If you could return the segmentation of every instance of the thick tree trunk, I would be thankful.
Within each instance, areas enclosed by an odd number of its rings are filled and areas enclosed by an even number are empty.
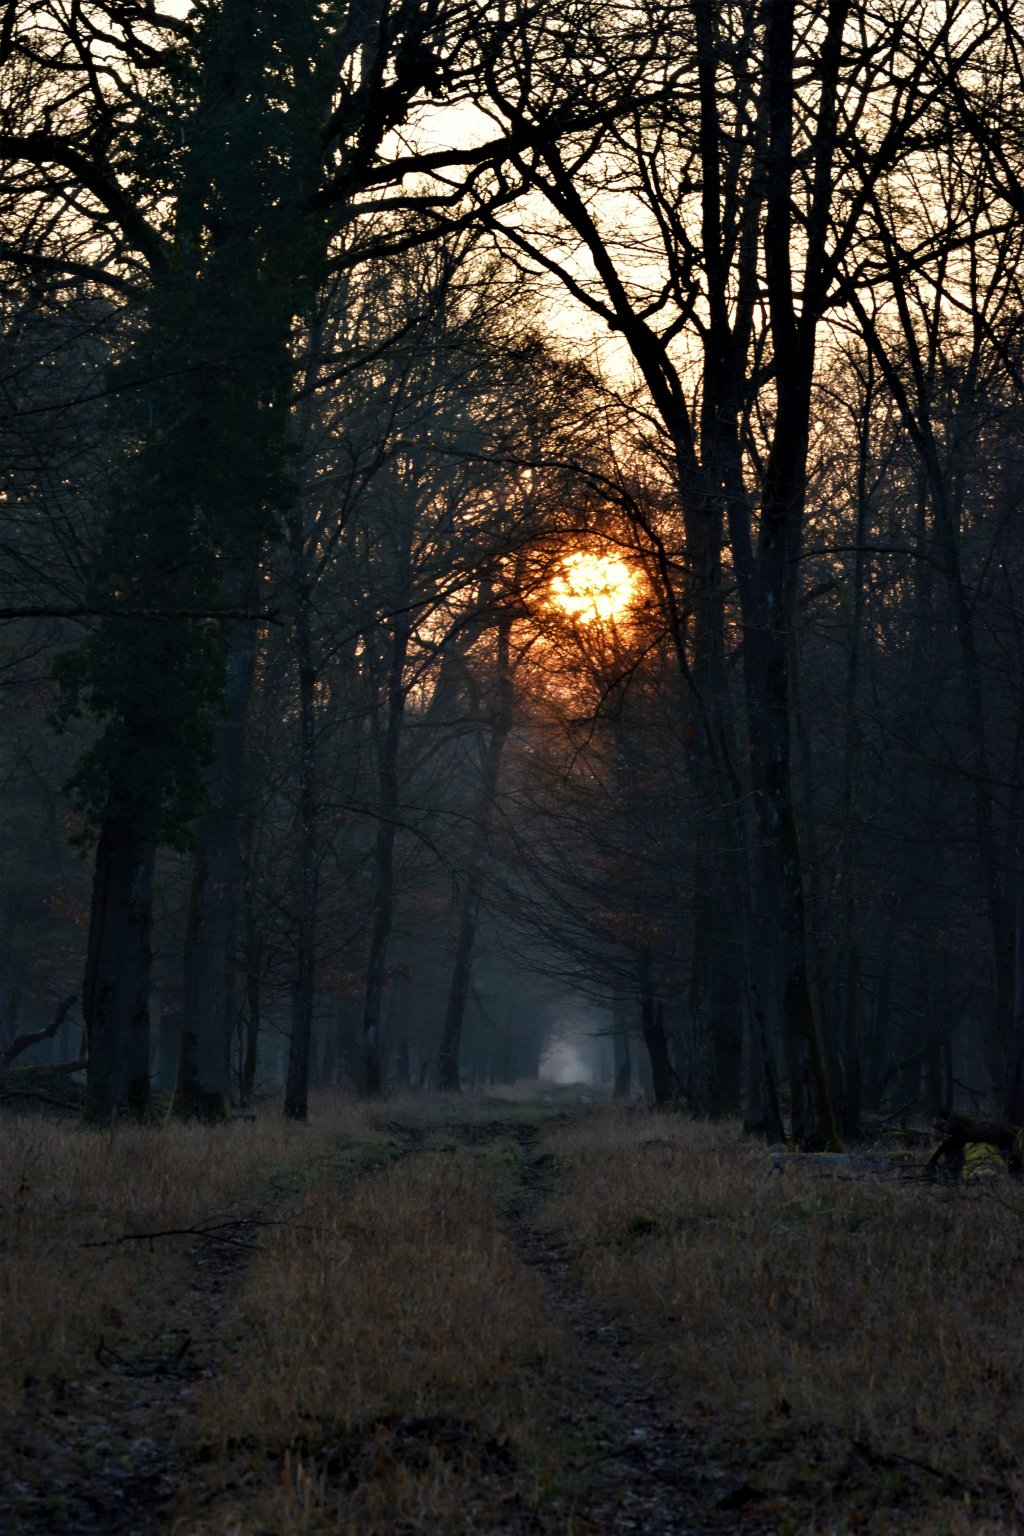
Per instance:
[[[815,1014],[807,960],[807,940],[802,868],[790,779],[790,738],[786,656],[775,635],[763,629],[760,635],[747,633],[747,653],[763,645],[766,655],[763,681],[755,676],[749,703],[752,769],[765,893],[774,931],[774,954],[786,1039],[793,1137],[801,1146],[819,1149],[839,1145],[824,1057]],[[747,674],[755,671],[748,660]]]
[[[96,851],[83,1001],[88,1047],[86,1117],[94,1122],[107,1123],[119,1113],[143,1117],[149,1108],[149,1007],[154,849],[140,843],[126,823],[109,817],[102,824]]]
[[[809,973],[804,884],[792,782],[792,696],[790,668],[803,518],[816,326],[825,298],[824,253],[835,141],[836,87],[847,5],[833,0],[823,41],[821,97],[813,157],[814,194],[808,220],[804,283],[798,313],[793,267],[793,119],[795,94],[794,15],[791,0],[768,0],[765,54],[765,88],[768,134],[763,248],[776,389],[776,414],[764,480],[755,580],[740,583],[745,628],[744,665],[751,768],[761,879],[774,925],[777,983],[786,1035],[794,1140],[809,1149],[840,1145]]]
[[[255,624],[236,620],[229,631],[223,715],[217,726],[214,757],[207,774],[208,807],[200,821],[183,962],[183,1023],[178,1074],[171,1106],[172,1116],[212,1120],[226,1118],[231,1108],[231,1045],[234,1022],[234,947],[241,881],[240,828],[247,714],[255,659]]]
[[[731,733],[728,714],[721,562],[723,521],[720,499],[710,496],[686,517],[687,551],[693,570],[694,589],[691,604],[687,713],[688,772],[699,803],[702,823],[692,870],[692,926],[690,979],[687,998],[687,1060],[686,1097],[692,1114],[706,1116],[714,1112],[719,1098],[715,1064],[715,999],[723,957],[723,934],[716,930],[714,917],[724,865],[723,850],[728,840],[723,834],[733,793],[727,743]]]

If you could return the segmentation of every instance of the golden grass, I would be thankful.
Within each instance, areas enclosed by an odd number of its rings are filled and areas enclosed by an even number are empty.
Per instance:
[[[268,1196],[275,1176],[295,1175],[342,1136],[367,1136],[367,1110],[337,1098],[318,1104],[318,1114],[308,1127],[286,1124],[272,1110],[255,1122],[236,1122],[217,1127],[171,1123],[158,1127],[123,1123],[108,1132],[31,1116],[8,1116],[3,1123],[4,1152],[0,1164],[0,1431],[24,1410],[25,1393],[56,1392],[90,1362],[101,1339],[115,1347],[122,1336],[137,1340],[157,1327],[166,1309],[180,1302],[189,1277],[188,1238],[116,1242],[143,1233],[190,1227],[252,1208]]]
[[[211,1464],[207,1479],[208,1515],[185,1518],[183,1531],[226,1533],[254,1529],[277,1533],[358,1531],[361,1536],[405,1530],[506,1531],[534,1501],[545,1461],[544,1430],[563,1348],[536,1277],[522,1265],[499,1228],[481,1160],[462,1148],[431,1145],[356,1186],[338,1188],[328,1177],[301,1198],[251,1270],[234,1320],[240,1345],[218,1380],[209,1383],[199,1406],[199,1427]]]
[[[676,1116],[622,1112],[589,1117],[549,1133],[545,1142],[568,1174],[568,1187],[549,1214],[570,1237],[590,1296],[625,1315],[677,1396],[681,1414],[705,1427],[726,1459],[744,1458],[756,1483],[815,1501],[831,1484],[849,1488],[846,1517],[792,1529],[859,1529],[871,1523],[873,1497],[927,1496],[930,1513],[906,1512],[905,1530],[983,1529],[969,1508],[977,1488],[1005,1509],[1024,1495],[1024,1342],[1022,1338],[1020,1250],[1024,1234],[1024,1193],[1009,1181],[977,1188],[821,1177],[807,1161],[795,1161],[778,1173],[763,1150],[740,1144],[737,1127],[699,1125]],[[996,1519],[989,1530],[1017,1529]]]

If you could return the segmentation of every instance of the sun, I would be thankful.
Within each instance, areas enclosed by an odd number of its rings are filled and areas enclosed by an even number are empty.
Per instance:
[[[636,577],[624,560],[617,556],[578,552],[562,559],[560,569],[550,582],[550,598],[553,604],[569,616],[583,623],[616,621],[622,618],[633,599]]]

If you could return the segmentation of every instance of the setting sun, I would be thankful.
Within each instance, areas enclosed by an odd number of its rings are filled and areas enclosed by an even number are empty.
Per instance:
[[[626,563],[617,556],[578,552],[562,559],[560,572],[551,580],[550,591],[553,604],[571,617],[585,623],[597,620],[612,621],[620,619],[632,600],[636,578]]]

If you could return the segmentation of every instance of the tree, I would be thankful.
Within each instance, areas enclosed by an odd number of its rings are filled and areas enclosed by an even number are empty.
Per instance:
[[[797,627],[814,387],[826,319],[853,293],[843,265],[864,255],[875,195],[928,133],[931,110],[955,59],[965,71],[979,54],[982,32],[958,5],[912,29],[899,13],[867,16],[846,0],[818,9],[775,0],[756,6],[715,6],[696,0],[679,14],[647,13],[646,78],[672,87],[646,99],[628,121],[608,120],[588,134],[564,134],[548,123],[542,79],[570,73],[578,48],[587,47],[613,75],[632,39],[630,29],[589,10],[570,38],[524,16],[514,34],[513,62],[486,75],[487,107],[534,144],[516,162],[519,185],[543,196],[552,214],[548,230],[491,217],[495,237],[529,270],[554,277],[624,344],[643,384],[666,472],[672,479],[685,525],[688,580],[678,644],[695,726],[694,783],[708,805],[732,805],[732,846],[752,841],[754,857],[737,868],[764,956],[751,956],[752,990],[769,962],[769,1012],[782,1026],[796,1139],[818,1147],[835,1140],[836,1130],[808,959],[804,869],[793,790],[793,648]],[[742,623],[746,757],[735,750],[725,679],[725,539]],[[752,817],[738,814],[748,774]]]
[[[417,100],[444,92],[465,37],[451,15],[406,5],[329,16],[272,0],[209,0],[181,18],[173,8],[127,17],[120,6],[47,10],[12,26],[8,53],[19,84],[0,145],[26,198],[12,217],[7,247],[26,267],[59,273],[110,266],[109,286],[143,293],[131,347],[115,380],[118,419],[132,443],[119,465],[117,501],[93,574],[89,603],[112,617],[64,668],[69,714],[86,707],[103,726],[76,779],[80,807],[99,833],[85,1001],[92,1051],[89,1110],[100,1119],[123,1103],[142,1113],[149,1092],[139,1047],[130,1066],[121,1063],[127,1039],[146,1040],[152,846],[180,838],[203,798],[202,771],[217,753],[214,713],[223,695],[230,636],[210,627],[207,617],[246,606],[261,552],[291,496],[287,410],[292,319],[310,310],[334,228],[352,217],[352,201],[365,187],[392,180],[381,168],[380,146]],[[208,1016],[187,1025],[181,1095],[190,1110],[217,1108],[227,1085],[226,955],[237,863],[230,807],[214,804],[201,837],[189,994]],[[222,733],[215,780],[229,778],[231,752]],[[244,693],[245,655],[231,662],[238,694]],[[161,623],[128,616],[160,608]],[[84,239],[68,231],[75,218],[84,219]],[[31,212],[42,216],[43,237],[36,238]],[[68,210],[65,187],[79,190]]]

